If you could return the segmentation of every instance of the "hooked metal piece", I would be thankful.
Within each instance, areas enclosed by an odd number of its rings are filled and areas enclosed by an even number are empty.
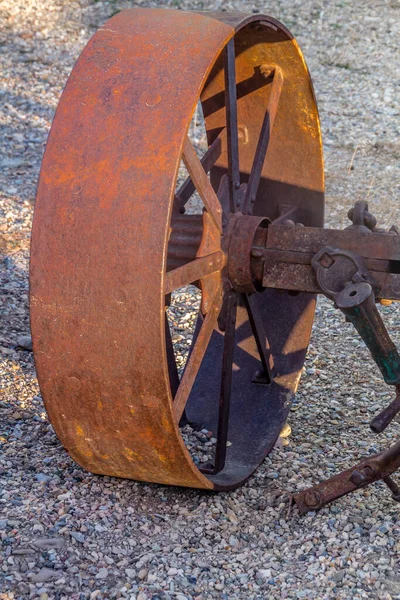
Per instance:
[[[397,485],[389,476],[400,467],[400,441],[399,441],[387,450],[366,459],[355,466],[313,487],[298,493],[293,496],[293,500],[296,504],[301,514],[311,511],[318,510],[328,503],[356,490],[364,487],[379,480],[383,480],[392,492],[392,496],[396,501],[400,501],[400,491]]]
[[[254,278],[260,274],[260,261],[263,266],[263,286],[296,291],[307,291],[321,293],[328,297],[353,325],[369,349],[387,384],[396,385],[397,394],[395,400],[372,420],[371,429],[376,433],[383,431],[400,411],[400,356],[384,324],[375,302],[388,296],[393,299],[400,298],[400,239],[394,226],[388,232],[377,229],[375,217],[369,212],[367,202],[358,202],[348,213],[353,224],[344,230],[328,230],[295,226],[294,222],[286,220],[272,223],[268,228],[264,247],[253,248],[252,255],[258,259],[252,262]],[[294,496],[294,500],[302,513],[320,508],[327,503],[343,495],[381,479],[389,486],[395,499],[400,501],[400,492],[396,484],[389,476],[400,464],[400,443],[375,457],[370,457],[353,468]]]
[[[383,321],[375,305],[375,293],[380,289],[366,267],[364,260],[353,252],[324,247],[313,257],[311,262],[322,292],[335,302],[335,306],[345,314],[347,320],[352,323],[364,341],[380,370],[387,384],[395,384],[397,392],[395,400],[372,420],[370,426],[373,433],[381,433],[400,411],[400,356],[384,325]],[[358,464],[355,468],[343,472],[305,491],[294,495],[293,499],[302,514],[311,510],[316,510],[335,499],[378,480],[382,479],[391,491],[393,500],[400,502],[400,490],[396,482],[389,475],[400,466],[400,441],[394,446],[383,452]],[[359,202],[349,213],[349,218],[353,220],[353,225],[346,229],[370,230],[376,227],[376,220],[368,211],[368,204]]]
[[[375,291],[378,287],[366,268],[363,260],[353,252],[333,249],[326,247],[320,250],[311,261],[316,274],[317,279],[323,293],[335,302],[335,306],[340,309],[354,326],[364,341],[370,351],[382,374],[386,383],[394,385],[400,383],[400,357],[394,344],[389,335],[375,304]]]

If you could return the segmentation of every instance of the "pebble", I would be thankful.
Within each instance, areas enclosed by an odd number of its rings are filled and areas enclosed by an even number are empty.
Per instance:
[[[256,575],[256,579],[266,580],[270,579],[271,575],[271,570],[269,569],[261,569],[257,571]]]
[[[125,569],[125,573],[129,580],[130,579],[134,579],[136,576],[136,571],[133,569],[127,568],[129,569]]]
[[[38,482],[46,484],[50,482],[52,478],[50,476],[43,473],[38,473],[35,477]]]
[[[22,336],[18,338],[18,342],[17,343],[19,347],[29,351],[32,351],[33,347],[32,344],[32,340],[31,336]]]
[[[97,572],[96,577],[96,579],[105,579],[107,578],[109,573],[107,568],[102,568]]]
[[[35,546],[43,550],[60,549],[63,547],[65,540],[62,538],[38,538],[34,540],[33,539],[32,544]]]
[[[342,581],[346,574],[346,571],[344,570],[340,570],[332,575],[332,576],[331,580],[337,583]]]
[[[85,538],[84,534],[75,531],[71,531],[70,534],[76,541],[82,544],[84,543],[85,539]]]
[[[44,582],[48,581],[57,577],[57,573],[54,570],[46,568],[41,568],[38,572],[31,575],[31,580],[35,583]]]

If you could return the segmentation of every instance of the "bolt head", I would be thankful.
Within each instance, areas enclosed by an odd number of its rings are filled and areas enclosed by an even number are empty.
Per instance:
[[[308,508],[312,508],[317,509],[322,505],[322,500],[320,492],[319,492],[315,490],[310,490],[305,493],[304,498],[304,502]]]

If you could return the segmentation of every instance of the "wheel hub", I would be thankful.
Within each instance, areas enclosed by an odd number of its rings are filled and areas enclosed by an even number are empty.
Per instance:
[[[251,293],[261,290],[262,280],[257,279],[257,274],[252,267],[252,252],[253,246],[265,246],[267,227],[270,222],[269,218],[245,215],[238,213],[234,213],[231,217],[228,229],[230,232],[228,242],[227,255],[227,273],[231,286],[235,291],[243,293]]]

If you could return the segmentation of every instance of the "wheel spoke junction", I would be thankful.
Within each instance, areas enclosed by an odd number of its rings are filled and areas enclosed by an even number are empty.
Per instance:
[[[219,135],[213,142],[201,159],[201,163],[205,172],[208,173],[221,155],[221,138]],[[182,213],[185,206],[195,191],[196,188],[190,175],[181,186],[175,195],[175,201],[178,205],[178,211]]]
[[[221,270],[224,265],[224,254],[221,250],[196,259],[171,271],[167,272],[165,284],[165,294],[169,294],[172,291],[200,280],[205,277]]]
[[[196,153],[190,140],[186,137],[183,150],[183,160],[195,187],[199,194],[207,211],[210,215],[219,232],[222,233],[222,209],[220,203],[201,162]]]

